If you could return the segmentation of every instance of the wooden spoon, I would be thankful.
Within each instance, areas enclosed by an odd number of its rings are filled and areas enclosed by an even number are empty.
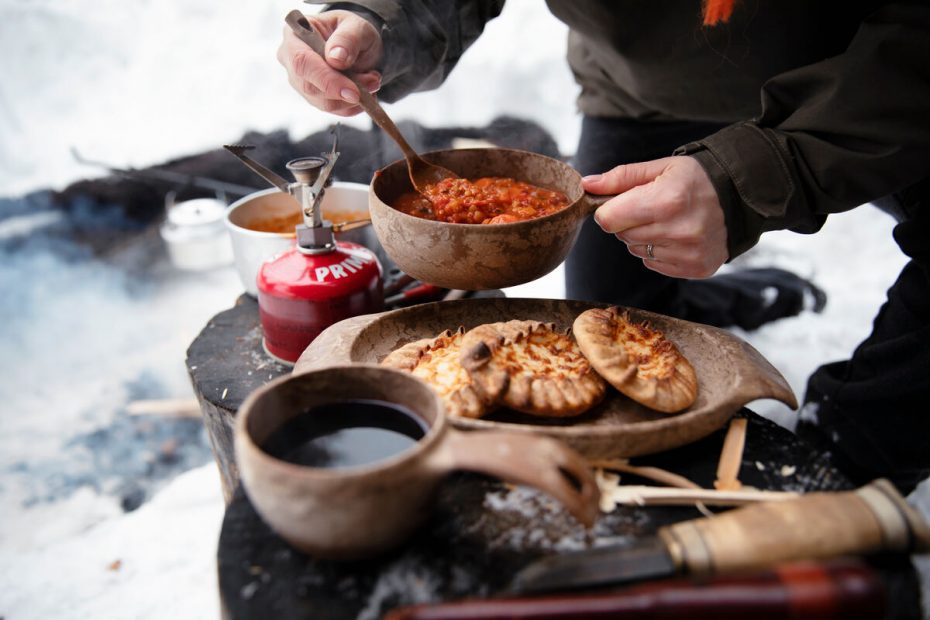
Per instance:
[[[375,97],[352,76],[343,72],[358,88],[361,106],[374,122],[396,142],[402,151],[406,161],[411,182],[418,192],[423,193],[427,185],[434,184],[446,178],[459,178],[457,174],[445,168],[428,162],[419,156],[404,138],[395,124],[383,109]],[[299,39],[305,43],[316,53],[325,59],[325,41],[320,34],[313,29],[309,22],[299,10],[291,10],[285,20]]]

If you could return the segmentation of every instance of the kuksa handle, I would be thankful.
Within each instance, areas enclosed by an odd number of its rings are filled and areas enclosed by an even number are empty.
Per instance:
[[[890,551],[905,552],[925,552],[930,550],[930,527],[887,480],[878,480],[855,491],[836,493],[820,492],[808,494],[792,500],[751,505],[713,517],[683,522],[658,530],[678,566],[690,574],[705,574],[761,568],[781,562]]]
[[[858,560],[842,559],[824,563],[798,563],[779,566],[772,570],[746,575],[719,576],[705,579],[669,579],[596,594],[548,596],[532,598],[473,600],[409,607],[395,610],[385,615],[385,620],[603,620],[687,618],[691,620],[722,620],[750,618],[754,620],[878,620],[885,616],[886,598],[884,585],[872,569]]]
[[[587,527],[593,526],[598,514],[599,491],[592,471],[587,461],[564,443],[552,438],[534,435],[499,431],[461,431],[449,427],[440,457],[444,468],[482,473],[508,482],[532,486],[559,500],[578,521]]]

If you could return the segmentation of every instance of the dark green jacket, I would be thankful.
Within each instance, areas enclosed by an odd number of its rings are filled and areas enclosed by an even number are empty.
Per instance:
[[[733,125],[677,152],[696,157],[712,178],[725,212],[731,258],[752,247],[764,231],[780,229],[808,232],[819,230],[828,214],[843,211],[904,189],[930,177],[930,1],[905,2],[800,0],[739,0],[729,23],[713,27],[702,27],[699,0],[547,0],[550,11],[570,27],[568,59],[581,91],[577,102],[582,113],[593,116],[634,118],[648,121],[685,120],[722,121]],[[392,102],[409,92],[438,87],[489,20],[499,14],[504,0],[360,0],[331,6],[359,10],[382,28],[385,50],[381,97]]]

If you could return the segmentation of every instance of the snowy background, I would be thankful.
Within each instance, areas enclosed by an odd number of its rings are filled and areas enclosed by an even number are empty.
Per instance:
[[[0,607],[0,619],[9,620],[56,618],[218,618],[215,555],[223,508],[219,480],[198,421],[129,415],[127,404],[137,399],[192,397],[184,363],[186,347],[213,314],[231,306],[242,289],[231,267],[196,273],[175,271],[168,263],[148,269],[152,279],[139,283],[119,262],[101,262],[78,252],[33,241],[59,217],[51,210],[26,211],[14,198],[41,188],[60,189],[72,181],[102,174],[73,160],[69,148],[117,166],[145,167],[182,155],[205,151],[239,138],[247,130],[288,129],[296,139],[330,124],[334,119],[307,106],[289,87],[275,57],[284,15],[297,4],[278,0],[224,6],[212,0],[119,2],[111,0],[61,2],[0,0],[0,327]],[[875,208],[864,207],[831,219],[819,235],[771,234],[739,264],[781,266],[816,281],[830,296],[825,312],[783,320],[752,333],[740,333],[780,369],[800,396],[808,374],[821,363],[846,357],[869,330],[872,317],[904,262],[889,234],[894,222]],[[580,125],[573,108],[574,85],[564,61],[565,29],[537,2],[511,2],[438,92],[412,96],[387,110],[397,119],[411,118],[427,125],[482,125],[504,113],[535,119],[553,134],[564,154],[572,154]],[[509,296],[562,297],[560,269],[542,280],[508,291]],[[790,427],[796,415],[777,403],[759,402],[752,408]],[[926,491],[914,499],[930,514]],[[474,97],[474,83],[483,83],[485,96]],[[127,247],[124,263],[141,260]],[[367,128],[365,117],[347,123]],[[141,487],[141,477],[158,483]]]

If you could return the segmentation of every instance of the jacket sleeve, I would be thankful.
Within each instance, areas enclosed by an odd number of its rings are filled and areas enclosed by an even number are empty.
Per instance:
[[[725,214],[731,259],[754,245],[763,231],[784,229],[805,233],[818,231],[828,214],[844,211],[903,189],[930,174],[930,2],[891,2],[865,19],[843,54],[775,76],[762,87],[762,116],[751,121],[734,124],[700,141],[679,148],[675,154],[690,154],[702,164],[717,189]]]
[[[389,102],[393,102],[412,92],[434,89],[443,82],[466,50],[481,34],[486,23],[498,15],[503,8],[504,0],[356,0],[329,4],[326,10],[343,9],[359,13],[380,29],[384,48],[384,55],[381,66],[382,82],[379,98]],[[306,0],[315,5],[317,0]]]

